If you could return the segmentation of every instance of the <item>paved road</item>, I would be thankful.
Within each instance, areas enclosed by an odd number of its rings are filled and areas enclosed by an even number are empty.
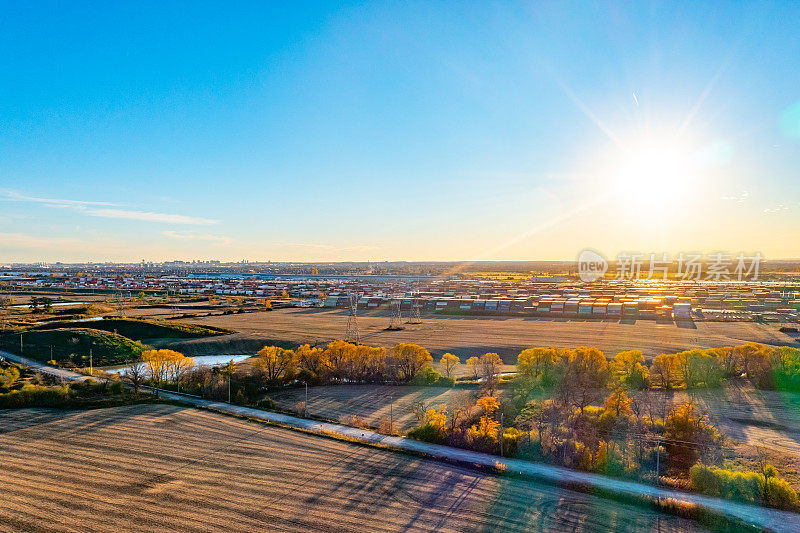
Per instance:
[[[648,496],[654,499],[670,499],[680,502],[702,506],[740,519],[771,531],[792,533],[800,531],[800,514],[771,509],[694,494],[660,488],[635,482],[619,480],[596,474],[574,471],[566,468],[511,459],[502,459],[497,456],[421,442],[401,437],[387,436],[370,431],[337,424],[326,423],[265,411],[161,391],[162,398],[178,400],[201,408],[258,419],[300,429],[319,434],[336,434],[367,443],[377,444],[391,448],[424,454],[430,457],[459,463],[493,467],[499,462],[512,472],[559,484],[585,485],[629,496]],[[65,380],[85,380],[87,376],[59,368],[52,367],[11,353],[0,351],[0,356]]]

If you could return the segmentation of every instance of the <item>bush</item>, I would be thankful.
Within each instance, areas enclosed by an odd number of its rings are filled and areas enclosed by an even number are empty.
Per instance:
[[[503,450],[504,456],[509,457],[515,455],[521,441],[526,434],[526,432],[521,431],[513,427],[503,429]]]
[[[450,387],[454,386],[455,382],[454,378],[448,378],[438,373],[437,371],[430,367],[424,367],[416,374],[412,382],[413,385],[422,386],[431,386]]]
[[[276,403],[272,399],[268,397],[264,397],[256,403],[256,407],[263,409],[273,410],[276,409]]]
[[[768,505],[772,507],[787,509],[795,509],[798,505],[798,495],[785,479],[778,477],[775,468],[768,464],[765,470],[769,476],[767,479],[763,473],[752,471],[738,471],[708,466],[698,463],[690,468],[690,477],[693,488],[699,492],[710,495],[750,503],[759,503]]]
[[[444,436],[439,428],[434,424],[429,422],[413,429],[408,432],[408,437],[419,441],[433,443],[440,443],[444,441]]]
[[[26,385],[19,389],[4,394],[0,394],[0,409],[4,409],[30,407],[55,407],[65,404],[69,399],[69,390],[67,386],[51,387],[42,387],[30,385]]]

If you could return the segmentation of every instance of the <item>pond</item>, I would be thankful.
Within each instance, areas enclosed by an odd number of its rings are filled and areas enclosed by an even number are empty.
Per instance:
[[[252,356],[247,354],[230,354],[226,355],[221,355],[199,356],[193,357],[195,363],[195,367],[206,366],[213,366],[225,364],[232,360],[236,363],[240,362]],[[104,371],[114,374],[122,374],[130,365],[118,367],[111,367],[103,368]]]
[[[51,307],[57,307],[79,305],[84,305],[90,302],[78,302],[51,302]],[[33,306],[30,304],[16,304],[9,307],[16,308],[30,308]],[[44,307],[44,304],[40,302],[39,305],[40,309]]]

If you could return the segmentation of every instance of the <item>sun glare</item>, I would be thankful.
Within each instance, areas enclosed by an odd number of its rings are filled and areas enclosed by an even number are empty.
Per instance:
[[[628,209],[654,209],[670,211],[678,208],[681,197],[685,194],[692,176],[691,153],[679,145],[663,142],[646,142],[623,151],[612,173],[611,182],[618,198]]]

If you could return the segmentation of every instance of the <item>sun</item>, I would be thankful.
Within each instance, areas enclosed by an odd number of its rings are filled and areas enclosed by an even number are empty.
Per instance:
[[[675,210],[686,193],[693,176],[692,152],[677,143],[662,141],[649,140],[623,149],[611,173],[611,182],[615,195],[624,207],[635,210]]]

